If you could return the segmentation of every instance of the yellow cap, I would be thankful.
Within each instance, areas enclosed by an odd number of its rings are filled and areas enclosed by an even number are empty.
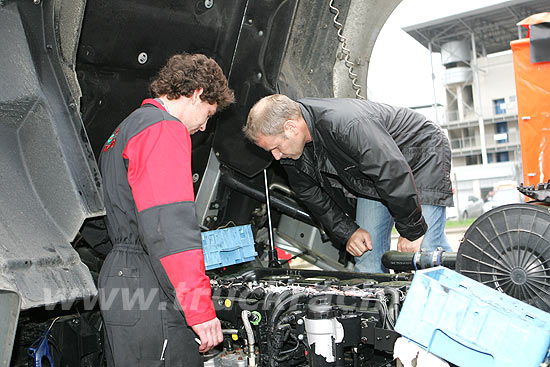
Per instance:
[[[230,308],[232,304],[231,300],[229,299],[225,299],[224,303],[225,307]]]
[[[238,339],[238,335],[236,334],[232,334],[231,336],[234,341],[237,341]]]

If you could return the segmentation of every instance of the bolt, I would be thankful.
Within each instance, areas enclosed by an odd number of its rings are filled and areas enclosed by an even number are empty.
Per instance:
[[[303,334],[299,334],[298,336],[298,340],[302,341],[304,338]]]
[[[220,154],[219,153],[219,152],[216,152],[215,154],[218,158]]]
[[[366,320],[362,320],[361,325],[362,328],[367,328],[368,326],[368,324]]]
[[[217,221],[218,219],[217,215],[216,217],[215,215],[213,218],[214,221]]]
[[[213,8],[211,7],[214,5],[214,1],[212,0],[205,0],[204,5],[207,9]]]
[[[297,324],[302,325],[304,322],[304,320],[302,319],[298,319],[297,322]]]
[[[257,75],[257,79],[260,80],[261,80],[262,76],[262,73],[258,73]]]
[[[262,37],[264,33],[261,29],[258,33],[259,36]]]
[[[360,341],[362,344],[366,344],[368,340],[367,337],[361,337]]]
[[[33,2],[35,5],[39,5],[41,1],[42,0],[33,0]]]
[[[143,65],[144,64],[147,62],[148,58],[148,56],[146,52],[141,52],[138,56],[138,63]]]
[[[195,173],[192,175],[193,183],[199,182],[198,181],[200,177],[201,176],[197,173]]]
[[[248,23],[251,24],[253,23],[253,20],[252,19],[248,19]]]
[[[389,340],[390,338],[389,334],[388,336],[387,334],[385,337],[386,340]]]

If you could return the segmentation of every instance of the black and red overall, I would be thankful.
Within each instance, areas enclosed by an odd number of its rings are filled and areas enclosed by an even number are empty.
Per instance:
[[[188,366],[203,365],[194,334],[189,326],[207,321],[216,317],[211,298],[210,282],[205,272],[200,230],[196,219],[191,164],[191,137],[185,125],[168,113],[157,99],[148,99],[120,124],[104,146],[100,159],[100,169],[103,177],[107,227],[113,246],[100,272],[99,281],[101,307],[105,325],[107,366]]]

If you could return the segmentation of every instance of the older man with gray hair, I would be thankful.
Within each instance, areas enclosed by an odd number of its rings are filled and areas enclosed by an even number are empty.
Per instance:
[[[450,176],[450,149],[448,140],[440,127],[413,110],[357,99],[311,98],[294,101],[283,95],[271,95],[261,99],[252,107],[243,131],[249,139],[279,160],[287,172],[290,185],[297,197],[321,223],[335,242],[345,244],[348,252],[356,257],[355,271],[368,272],[387,272],[381,263],[381,255],[390,248],[392,230],[394,223],[399,234],[398,251],[416,251],[421,247],[430,250],[441,247],[447,251],[451,250],[445,235],[446,206],[453,206]],[[353,219],[343,193],[357,198],[356,223]]]

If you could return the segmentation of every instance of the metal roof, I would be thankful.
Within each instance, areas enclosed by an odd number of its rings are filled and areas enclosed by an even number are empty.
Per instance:
[[[526,31],[521,27],[515,26],[518,22],[533,14],[550,11],[550,0],[511,0],[490,6],[450,16],[415,25],[405,27],[402,29],[428,49],[431,41],[433,52],[440,52],[442,44],[450,41],[471,39],[471,34],[474,33],[476,42],[476,49],[479,55],[486,55],[510,49],[510,42],[519,38],[525,37]]]

